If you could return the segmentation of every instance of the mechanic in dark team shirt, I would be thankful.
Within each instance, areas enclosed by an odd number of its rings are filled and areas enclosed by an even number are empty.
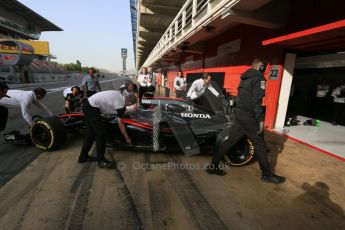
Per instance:
[[[6,126],[8,117],[8,109],[5,107],[0,105],[0,131],[4,130]],[[7,91],[8,91],[8,87],[6,83],[4,82],[0,82],[0,99],[4,97],[10,97],[6,95]]]
[[[65,101],[65,112],[66,114],[76,112],[80,112],[81,108],[81,104],[83,99],[83,93],[80,88],[81,87],[75,86],[71,87],[73,88],[69,88],[65,89],[63,93]]]
[[[241,80],[238,89],[238,95],[236,101],[236,110],[234,123],[230,129],[229,133],[222,133],[216,138],[220,138],[224,139],[224,143],[215,149],[215,155],[213,156],[211,164],[208,166],[206,171],[210,174],[225,175],[225,171],[219,168],[219,163],[223,158],[226,151],[223,150],[233,147],[245,134],[253,142],[255,150],[256,157],[260,166],[262,174],[261,180],[265,182],[269,182],[277,184],[285,182],[285,178],[276,175],[271,172],[263,136],[264,128],[264,115],[265,111],[262,105],[262,100],[265,95],[266,81],[263,74],[266,70],[266,66],[263,61],[259,59],[255,59],[252,64],[252,67],[241,75]]]
[[[115,166],[113,163],[109,161],[104,157],[106,140],[107,130],[104,123],[102,121],[101,114],[117,114],[117,117],[119,128],[125,139],[128,144],[130,144],[131,140],[127,133],[123,120],[124,114],[126,110],[126,106],[131,106],[137,104],[137,98],[134,94],[129,94],[125,97],[118,91],[109,90],[100,92],[92,96],[85,100],[82,106],[82,109],[85,117],[86,129],[85,139],[82,147],[78,161],[80,163],[88,162],[93,161],[98,161],[98,166],[101,168],[114,168]],[[93,144],[94,140],[96,140],[96,146],[97,158],[92,157],[88,155],[89,152]]]
[[[124,85],[121,86],[119,90],[120,90],[120,91],[123,96],[127,96],[128,94],[132,93],[136,96],[138,97],[138,89],[137,85],[133,83],[134,82],[130,80],[126,80]]]

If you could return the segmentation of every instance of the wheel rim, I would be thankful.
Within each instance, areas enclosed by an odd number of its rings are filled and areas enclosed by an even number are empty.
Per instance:
[[[33,142],[36,146],[41,148],[46,149],[50,148],[52,145],[53,140],[52,131],[47,127],[45,123],[41,123],[39,122],[31,128],[31,137]]]
[[[254,152],[254,147],[252,143],[249,139],[245,138],[243,138],[232,148],[228,151],[224,158],[225,162],[231,165],[235,166],[239,166],[243,165],[247,163],[253,158]]]

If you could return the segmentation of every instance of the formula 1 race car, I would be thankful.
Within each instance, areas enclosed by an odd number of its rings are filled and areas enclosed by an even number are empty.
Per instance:
[[[130,146],[126,143],[118,127],[116,115],[109,115],[104,117],[104,121],[109,132],[107,144],[110,147],[120,148],[131,151],[161,151],[173,153],[177,153],[181,152],[187,155],[193,155],[203,153],[212,153],[216,146],[222,145],[222,139],[216,138],[220,132],[225,133],[231,127],[231,123],[221,111],[209,109],[201,105],[197,105],[190,101],[173,98],[160,98],[144,97],[142,101],[142,106],[137,111],[133,112],[127,113],[124,119],[127,131],[133,142]],[[39,148],[46,150],[53,150],[62,147],[65,141],[67,133],[73,133],[84,127],[83,117],[83,113],[75,113],[71,114],[66,114],[55,117],[47,117],[37,119],[32,126],[30,134],[33,144]],[[253,158],[254,152],[254,147],[251,141],[244,137],[232,149],[228,149],[225,156],[225,160],[227,164],[238,166],[246,164]]]

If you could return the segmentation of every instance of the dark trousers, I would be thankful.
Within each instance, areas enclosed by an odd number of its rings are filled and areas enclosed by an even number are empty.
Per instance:
[[[325,119],[325,111],[327,111],[326,107],[327,103],[327,97],[316,97],[313,102],[313,111],[312,118],[319,119]]]
[[[176,90],[176,98],[183,98],[184,96],[184,92],[186,91],[182,90]]]
[[[84,142],[80,153],[80,158],[86,158],[92,146],[94,141],[96,140],[96,148],[97,156],[98,160],[104,160],[105,158],[104,156],[107,132],[106,125],[102,122],[100,110],[97,108],[93,107],[90,105],[88,100],[85,100],[82,107],[83,112],[86,125],[86,130]]]
[[[340,123],[342,122],[342,115],[343,111],[345,108],[345,104],[343,103],[334,103],[333,108],[333,122]]]
[[[2,106],[0,106],[0,131],[3,131],[5,128],[7,123],[8,115],[8,109]]]
[[[141,101],[144,93],[148,92],[148,87],[144,86],[141,86],[140,85],[138,94],[139,98],[139,103],[141,106]]]
[[[236,111],[234,123],[230,129],[227,139],[223,142],[222,147],[225,149],[230,149],[245,135],[251,140],[254,146],[255,151],[255,155],[258,161],[261,170],[263,175],[270,175],[271,173],[269,166],[268,156],[266,150],[263,133],[258,134],[259,129],[259,125],[256,119],[254,114],[237,109]],[[223,158],[226,152],[219,148],[220,149],[215,148],[215,155],[213,156],[212,163],[218,165]]]
[[[88,90],[87,93],[87,97],[91,97],[93,95],[97,93],[97,91],[92,91]]]

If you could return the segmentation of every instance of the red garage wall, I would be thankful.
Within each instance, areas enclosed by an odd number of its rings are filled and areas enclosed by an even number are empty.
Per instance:
[[[265,47],[260,44],[262,40],[275,36],[279,32],[245,25],[241,25],[227,31],[220,35],[206,42],[205,52],[205,56],[194,56],[194,63],[182,65],[182,69],[185,75],[189,73],[212,72],[225,72],[224,88],[233,95],[237,95],[237,88],[240,81],[240,75],[250,67],[254,58],[261,57],[268,61],[268,67],[265,74],[267,81],[266,97],[264,99],[264,105],[266,105],[266,118],[265,123],[266,127],[271,128],[273,127],[275,119],[282,76],[284,51],[282,47]],[[241,39],[241,43],[240,52],[232,54],[217,56],[217,50],[219,45],[232,41],[237,39]],[[269,71],[270,65],[278,65],[280,69],[280,76],[275,80],[269,80]],[[174,79],[176,75],[176,70],[170,70],[167,72],[168,80],[168,87],[172,89]],[[184,56],[191,56],[187,54]]]

